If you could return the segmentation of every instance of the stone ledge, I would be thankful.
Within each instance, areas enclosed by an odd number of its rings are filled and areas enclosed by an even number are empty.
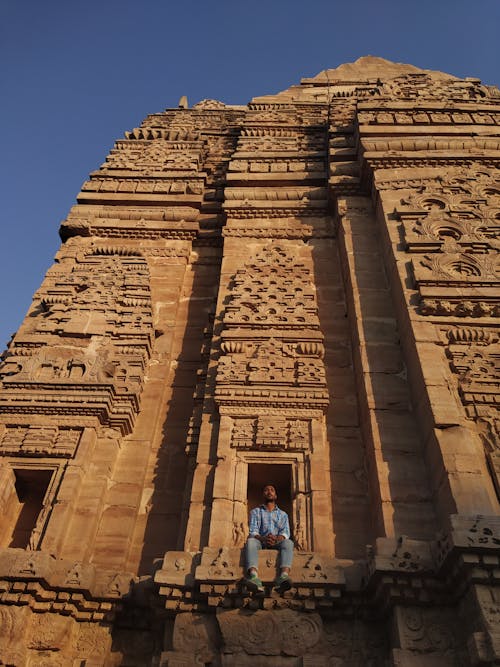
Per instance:
[[[206,548],[200,552],[171,551],[165,554],[162,568],[156,572],[155,581],[160,587],[160,595],[166,597],[166,609],[190,609],[202,607],[256,607],[273,608],[285,606],[297,609],[313,609],[331,607],[334,600],[341,597],[346,581],[342,566],[336,559],[311,552],[295,552],[292,572],[293,587],[282,596],[272,589],[278,571],[277,552],[273,550],[262,550],[259,554],[259,575],[266,590],[264,599],[254,597],[246,589],[243,582],[245,575],[243,551],[238,548]]]
[[[243,580],[245,576],[243,551],[238,548],[204,548],[202,552],[169,551],[165,555],[162,567],[156,572],[155,581],[167,609],[187,611],[221,607],[225,608],[242,607],[253,609],[289,608],[321,611],[334,608],[346,610],[356,604],[356,598],[361,594],[380,610],[386,610],[396,604],[416,604],[421,605],[452,604],[462,596],[471,582],[495,586],[500,585],[500,517],[454,515],[451,519],[453,528],[433,541],[414,540],[405,536],[398,538],[378,538],[374,547],[369,547],[366,561],[344,561],[311,552],[295,552],[291,576],[294,584],[291,590],[282,595],[273,590],[273,583],[277,573],[277,551],[263,549],[259,554],[259,575],[265,587],[265,594],[259,598],[251,595],[245,588]],[[462,577],[465,586],[457,586]]]
[[[121,599],[129,593],[133,574],[100,569],[90,564],[58,559],[46,552],[17,549],[1,549],[0,554],[0,602],[4,604],[17,605],[29,605],[34,612],[52,612],[71,616],[80,621],[110,621],[119,609]]]

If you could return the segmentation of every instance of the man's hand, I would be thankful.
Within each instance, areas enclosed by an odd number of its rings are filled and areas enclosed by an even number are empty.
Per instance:
[[[284,540],[285,538],[281,535],[276,535],[270,534],[265,537],[265,545],[271,547]]]

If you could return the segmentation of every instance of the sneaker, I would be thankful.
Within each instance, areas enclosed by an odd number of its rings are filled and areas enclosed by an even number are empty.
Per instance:
[[[249,591],[255,594],[264,594],[265,590],[261,580],[254,574],[251,575],[244,580],[244,583]]]
[[[279,593],[283,593],[291,589],[293,584],[287,573],[282,573],[275,581],[275,588]]]

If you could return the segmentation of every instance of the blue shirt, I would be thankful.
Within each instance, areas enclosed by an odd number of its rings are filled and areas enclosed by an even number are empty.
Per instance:
[[[270,512],[264,504],[250,511],[249,532],[250,536],[258,535],[263,536],[270,534],[281,535],[288,539],[290,538],[290,531],[288,515],[277,506]]]

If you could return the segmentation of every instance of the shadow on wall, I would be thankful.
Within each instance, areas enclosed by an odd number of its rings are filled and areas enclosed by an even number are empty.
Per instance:
[[[190,423],[194,410],[201,410],[201,400],[195,398],[198,380],[203,381],[206,361],[203,357],[204,338],[213,312],[219,281],[220,263],[198,263],[191,264],[192,276],[191,294],[184,317],[179,317],[182,306],[180,301],[176,318],[176,326],[185,319],[185,327],[182,339],[173,341],[171,361],[177,364],[171,375],[170,392],[163,427],[161,444],[157,452],[153,483],[153,492],[150,502],[139,569],[139,574],[150,574],[155,560],[162,559],[166,551],[183,548],[184,535],[183,514],[185,503],[189,500],[191,483],[189,466],[194,467],[196,451],[191,458],[186,452]],[[186,271],[180,293],[191,273]],[[207,489],[212,486],[207,476]]]
[[[366,198],[366,213],[349,215],[339,234],[343,270],[346,280],[351,328],[356,332],[355,361],[361,430],[365,443],[369,486],[373,500],[371,519],[373,530],[370,543],[377,537],[407,535],[415,539],[430,539],[434,537],[437,525],[417,422],[413,410],[400,341],[397,314],[384,264],[384,255],[380,230],[370,200]],[[355,302],[362,318],[356,321]],[[352,253],[347,254],[346,247],[352,247]]]
[[[371,503],[367,480],[364,444],[360,429],[358,399],[352,352],[352,337],[347,316],[346,298],[337,239],[316,239],[311,242],[320,325],[325,338],[325,355],[324,360],[330,401],[330,405],[326,415],[328,444],[329,448],[334,538],[333,551],[337,558],[359,559],[365,556],[370,534],[370,511]]]

